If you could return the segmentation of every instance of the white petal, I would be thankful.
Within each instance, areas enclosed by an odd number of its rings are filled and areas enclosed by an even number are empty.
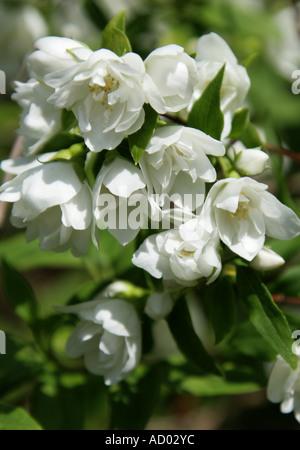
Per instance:
[[[33,170],[33,172],[23,181],[22,190],[22,196],[24,203],[26,203],[30,209],[30,215],[35,215],[37,212],[40,213],[53,206],[62,204],[68,201],[80,191],[82,185],[70,163],[56,162],[52,163],[46,164]]]
[[[132,261],[134,265],[147,271],[155,278],[161,278],[163,275],[165,267],[169,267],[168,259],[160,254],[158,251],[156,243],[156,234],[146,239],[139,248],[133,255]]]
[[[111,193],[117,196],[128,198],[132,193],[136,191],[145,187],[145,183],[143,179],[142,174],[138,167],[131,163],[125,159],[117,157],[113,160],[111,164],[105,168],[106,173],[104,177],[103,183]]]
[[[257,270],[270,270],[275,269],[279,267],[285,263],[284,259],[279,255],[270,249],[271,248],[264,247],[263,248],[252,261],[250,264],[251,267]]]
[[[67,202],[61,205],[62,215],[62,220],[63,224],[67,227],[71,227],[77,230],[84,230],[90,225],[92,217],[92,204],[91,193],[89,187],[83,184],[81,189],[77,195]]]
[[[278,403],[282,401],[285,395],[284,386],[286,381],[290,374],[292,370],[289,365],[285,362],[283,358],[279,357],[273,367],[269,380],[267,388],[267,396],[268,400],[274,403]]]
[[[271,237],[277,238],[285,240],[292,239],[300,234],[300,220],[296,214],[290,208],[283,204],[274,196],[268,192],[265,192],[261,198],[261,209],[264,215],[266,227],[266,233]]]
[[[100,339],[100,335],[102,331],[102,327],[91,322],[87,321],[81,321],[75,328],[72,333],[67,342],[66,349],[67,355],[71,358],[77,358],[83,355],[86,351],[90,351],[94,348],[97,341],[101,340]],[[96,334],[96,342],[94,338]]]
[[[132,305],[123,300],[114,299],[102,303],[99,307],[94,320],[102,324],[104,329],[113,334],[119,336],[138,336],[140,333],[140,326],[138,318]]]
[[[197,54],[196,58],[197,61],[206,60],[227,61],[234,65],[237,64],[237,59],[228,45],[225,40],[215,33],[210,33],[200,37],[197,42],[196,47]]]
[[[35,47],[40,50],[52,56],[59,58],[67,58],[71,59],[72,57],[68,51],[74,49],[84,47],[83,44],[78,41],[69,38],[52,36],[49,36],[38,39],[35,43]]]
[[[35,157],[19,157],[21,158],[3,160],[1,163],[1,169],[5,172],[13,174],[18,175],[26,171],[34,168],[41,165],[41,162]]]

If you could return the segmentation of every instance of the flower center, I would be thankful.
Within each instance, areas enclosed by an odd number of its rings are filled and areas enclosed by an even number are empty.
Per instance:
[[[105,82],[104,86],[96,83],[88,86],[91,93],[94,93],[96,97],[97,96],[101,93],[103,92],[104,93],[101,104],[106,105],[107,105],[108,99],[108,94],[112,92],[113,91],[117,90],[119,84],[118,80],[114,78],[111,74],[107,74],[104,78],[104,82]]]
[[[249,206],[249,202],[247,201],[241,201],[238,203],[238,207],[237,209],[234,213],[230,213],[232,217],[238,217],[238,219],[246,219],[247,217]]]
[[[180,249],[179,255],[181,256],[185,256],[190,257],[194,255],[195,251],[189,251],[182,249],[181,251]]]

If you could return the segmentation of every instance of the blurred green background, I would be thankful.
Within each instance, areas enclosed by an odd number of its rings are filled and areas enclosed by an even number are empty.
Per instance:
[[[0,69],[6,73],[6,95],[0,95],[0,160],[9,157],[17,136],[20,109],[10,98],[14,88],[14,80],[27,81],[25,56],[32,52],[34,41],[40,37],[50,35],[65,36],[83,41],[93,49],[99,48],[101,41],[101,31],[114,14],[126,7],[127,31],[133,50],[145,58],[154,48],[171,43],[182,45],[189,54],[194,52],[197,38],[203,34],[213,31],[221,35],[232,48],[240,63],[246,65],[251,81],[251,87],[248,99],[252,120],[259,128],[267,143],[300,153],[300,95],[293,95],[291,91],[293,70],[300,69],[299,2],[276,0],[163,0],[30,0],[0,0]],[[80,261],[68,253],[59,254],[40,251],[37,242],[26,244],[24,235],[10,226],[8,208],[1,212],[0,257],[12,265],[25,276],[32,286],[39,304],[39,313],[50,333],[45,344],[49,351],[47,357],[33,351],[33,337],[29,329],[7,303],[2,292],[0,299],[0,328],[7,334],[7,355],[0,355],[0,401],[22,406],[33,414],[43,427],[51,429],[105,429],[108,425],[109,406],[102,379],[88,374],[75,363],[65,360],[64,345],[72,323],[57,323],[52,306],[66,303],[74,296],[84,296],[95,287],[112,279],[124,278],[133,273],[131,259],[135,243],[122,247],[107,232],[102,234],[99,253],[93,247]],[[250,385],[249,392],[227,397],[213,380],[202,388],[163,392],[160,404],[148,425],[150,429],[300,429],[292,415],[281,415],[278,405],[267,403],[264,390]],[[267,174],[265,179],[279,198],[296,210],[300,209],[300,188],[299,165],[287,158],[272,154],[273,175]],[[273,248],[288,259],[289,263],[277,279],[270,280],[274,293],[280,292],[295,298],[300,297],[300,240],[288,244],[275,242]],[[162,323],[156,334],[167,344],[159,349],[162,358],[174,350]],[[298,305],[292,306],[298,313]]]

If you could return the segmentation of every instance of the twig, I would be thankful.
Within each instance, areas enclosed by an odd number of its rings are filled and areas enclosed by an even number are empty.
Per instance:
[[[275,303],[280,303],[295,304],[300,305],[300,298],[298,297],[287,296],[284,294],[273,294],[272,297]]]
[[[278,153],[282,155],[286,156],[292,159],[298,163],[300,163],[300,154],[294,152],[277,146],[272,144],[264,144],[264,146],[268,151]]]

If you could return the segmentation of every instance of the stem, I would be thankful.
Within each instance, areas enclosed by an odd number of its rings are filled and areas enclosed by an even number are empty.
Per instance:
[[[296,162],[300,164],[300,154],[286,149],[272,144],[264,144],[264,146],[268,151],[280,154],[288,157]]]
[[[286,296],[283,294],[273,294],[272,297],[275,303],[280,303],[295,304],[299,305],[300,303],[300,298],[298,297]]]

